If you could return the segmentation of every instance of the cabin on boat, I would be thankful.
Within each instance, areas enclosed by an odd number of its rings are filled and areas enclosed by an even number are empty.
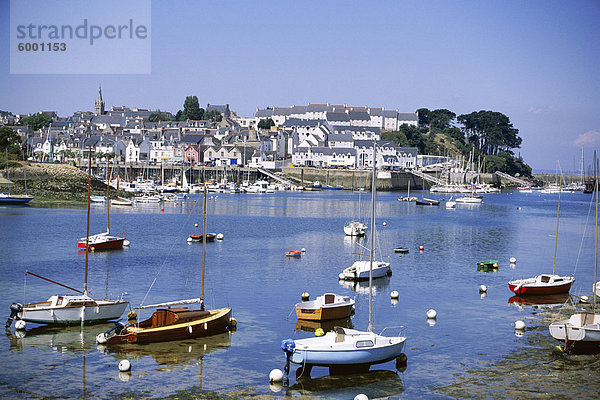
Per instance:
[[[199,310],[191,310],[187,308],[169,308],[167,309],[159,309],[154,312],[150,318],[140,323],[139,327],[154,328],[189,322],[211,315],[209,311]]]

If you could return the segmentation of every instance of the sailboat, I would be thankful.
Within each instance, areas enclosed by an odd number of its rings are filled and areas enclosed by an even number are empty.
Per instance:
[[[543,274],[530,278],[519,279],[508,282],[509,289],[513,292],[519,295],[548,295],[552,294],[565,293],[569,291],[575,279],[573,276],[560,276],[555,274],[556,258],[560,209],[560,191],[559,193],[558,200],[557,219],[555,240],[554,259],[552,274]]]
[[[361,183],[359,183],[359,194],[358,202],[359,206],[358,213],[358,219],[349,222],[344,225],[344,231],[346,236],[350,236],[363,237],[366,233],[367,225],[360,221],[360,204],[361,206],[360,194],[362,187]],[[359,176],[359,182],[361,181],[361,176]]]
[[[106,322],[120,318],[129,303],[121,299],[117,300],[106,299],[94,299],[88,293],[87,285],[88,265],[88,254],[91,248],[87,240],[89,236],[89,218],[90,210],[89,195],[91,174],[88,174],[88,196],[87,219],[87,231],[85,251],[85,269],[83,291],[65,285],[33,273],[26,270],[27,275],[34,276],[78,293],[74,295],[54,295],[44,302],[23,304],[13,303],[10,307],[12,313],[6,323],[6,328],[10,327],[13,319],[20,319],[27,322],[47,324],[60,324],[64,325]]]
[[[25,195],[16,195],[10,193],[10,178],[8,164],[8,149],[6,149],[6,165],[7,177],[8,193],[0,193],[0,205],[24,205],[28,203],[34,198],[31,196],[27,195],[27,184],[25,168],[25,163],[23,160],[23,165],[25,184]]]
[[[423,194],[421,199],[416,199],[415,202],[416,205],[434,206],[438,206],[440,205],[440,201],[435,199],[425,198]],[[423,193],[425,189],[424,180],[424,171],[422,176],[423,188]]]
[[[110,205],[109,188],[110,186],[107,178],[107,192],[106,196],[107,202],[107,230],[108,231],[90,236],[88,232],[88,236],[78,239],[78,248],[83,249],[88,249],[93,251],[100,250],[110,250],[122,248],[130,244],[123,234],[116,236],[110,235]],[[91,199],[90,192],[91,170],[91,145],[89,149],[88,180],[88,230],[89,230],[89,200]]]
[[[471,187],[471,193],[466,194],[463,196],[456,198],[455,202],[457,203],[476,204],[481,204],[483,199],[481,195],[475,195],[475,186],[472,182]]]
[[[405,197],[400,197],[399,196],[398,201],[411,202],[416,201],[417,199],[417,198],[413,196],[412,198],[410,195],[410,185],[411,181],[409,178],[408,183],[408,187],[407,196]]]
[[[379,335],[373,332],[373,301],[372,280],[372,272],[369,281],[369,323],[366,331],[340,327],[336,327],[322,336],[318,336],[297,340],[289,339],[282,341],[281,346],[286,356],[285,372],[289,373],[290,362],[303,366],[303,371],[309,374],[313,366],[324,366],[334,370],[338,369],[345,370],[368,370],[371,365],[382,363],[396,359],[402,352],[406,338],[402,333],[404,327],[393,327],[385,328]],[[371,212],[371,226],[375,228],[375,173],[376,151],[374,142],[373,153],[373,162]],[[374,266],[373,259],[374,232],[370,238],[370,264]]]
[[[567,320],[555,322],[549,325],[549,329],[551,336],[558,340],[565,342],[564,350],[567,350],[569,343],[596,346],[600,346],[600,314],[597,313],[596,308],[597,290],[593,290],[593,309],[592,313],[583,312],[574,314]],[[597,282],[598,246],[598,180],[595,178],[596,209],[595,228],[595,255],[594,282]],[[596,284],[593,288],[596,289]],[[594,160],[596,158],[594,153]]]
[[[210,310],[205,310],[204,303],[204,291],[205,251],[206,237],[204,237],[202,252],[202,298],[188,299],[137,307],[137,309],[156,309],[150,318],[140,322],[128,325],[118,324],[107,332],[101,333],[96,337],[99,344],[114,345],[130,343],[142,344],[195,338],[215,335],[227,332],[235,325],[235,320],[231,318],[232,308],[225,308]],[[206,231],[206,204],[207,190],[205,186],[204,193],[203,228]],[[173,307],[197,303],[201,305],[199,309],[190,309],[186,307]]]

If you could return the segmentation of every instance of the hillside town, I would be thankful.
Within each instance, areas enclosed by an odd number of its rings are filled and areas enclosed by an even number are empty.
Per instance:
[[[276,169],[286,166],[329,168],[369,168],[372,162],[372,143],[378,141],[378,168],[392,170],[411,169],[438,161],[438,157],[429,158],[418,154],[417,148],[395,146],[393,141],[381,140],[381,132],[387,130],[396,130],[403,124],[418,126],[418,113],[404,113],[377,107],[324,104],[310,104],[303,106],[257,108],[254,117],[239,116],[227,105],[206,104],[205,113],[217,112],[220,120],[148,121],[153,110],[120,106],[113,106],[107,111],[100,87],[92,111],[79,111],[70,116],[60,116],[54,111],[39,111],[51,117],[52,123],[35,131],[19,121],[31,115],[12,114],[6,111],[0,114],[0,125],[10,127],[20,135],[28,158],[39,161],[72,162],[85,157],[89,146],[97,159],[108,158],[121,163],[141,163],[170,165],[239,166],[268,169]],[[261,121],[272,121],[268,128],[259,127]]]

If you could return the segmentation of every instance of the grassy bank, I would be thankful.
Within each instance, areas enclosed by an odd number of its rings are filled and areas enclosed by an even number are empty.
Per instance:
[[[26,181],[22,162],[14,163],[9,167],[10,189],[11,194],[28,194],[34,197],[33,203],[58,202],[86,202],[88,186],[88,177],[86,173],[73,166],[62,164],[53,164],[25,163]],[[92,177],[91,184],[91,195],[106,195],[106,184]],[[4,184],[0,187],[3,192],[7,192],[6,177],[6,170],[0,175]],[[121,191],[117,194],[115,190],[111,190],[111,197],[126,194]],[[27,184],[27,190],[24,189]]]

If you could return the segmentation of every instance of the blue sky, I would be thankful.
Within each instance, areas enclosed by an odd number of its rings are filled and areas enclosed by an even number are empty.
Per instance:
[[[48,74],[28,75],[10,74],[9,51],[9,1],[0,0],[0,37],[3,55],[0,59],[0,109],[20,113],[55,110],[61,115],[69,115],[78,110],[92,110],[99,83],[108,107],[115,105],[177,111],[187,95],[197,95],[201,103],[227,104],[240,115],[251,116],[258,107],[319,103],[379,106],[410,113],[419,108],[445,108],[459,114],[482,110],[500,111],[508,116],[523,140],[522,149],[516,149],[535,170],[555,170],[558,161],[564,170],[578,170],[582,145],[585,149],[586,164],[591,163],[592,152],[600,145],[600,23],[600,2],[596,0],[571,2],[561,1],[186,1],[151,1],[151,74]],[[119,63],[119,58],[104,53],[99,55],[98,63]]]

